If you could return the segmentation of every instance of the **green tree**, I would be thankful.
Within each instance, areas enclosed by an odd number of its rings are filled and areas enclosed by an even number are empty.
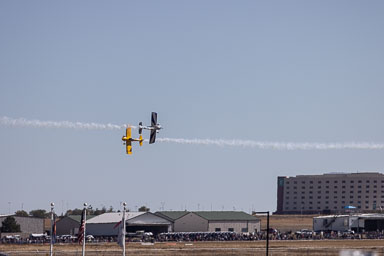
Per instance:
[[[106,208],[104,207],[101,209],[96,208],[96,209],[93,213],[93,215],[98,215],[102,214],[106,212]]]
[[[50,217],[50,213],[47,213],[46,210],[42,209],[36,209],[38,210],[33,210],[29,212],[29,215],[33,217],[42,218],[48,218]]]
[[[6,217],[2,223],[1,232],[9,233],[20,232],[21,232],[20,225],[18,224],[17,223],[14,217],[10,216]]]
[[[27,212],[23,210],[19,210],[15,212],[15,216],[28,217],[29,216]]]
[[[150,208],[145,207],[147,206],[142,206],[137,210],[140,212],[149,212],[150,210]]]
[[[72,210],[67,210],[66,214],[65,215],[65,216],[74,215],[81,215],[83,210],[81,209],[76,208]]]

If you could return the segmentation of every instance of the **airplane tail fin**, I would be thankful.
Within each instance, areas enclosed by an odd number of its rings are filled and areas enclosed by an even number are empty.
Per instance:
[[[142,128],[141,128],[142,126],[142,122],[139,122],[139,133],[141,136],[142,132]]]
[[[143,144],[143,138],[141,134],[140,133],[139,141],[139,145],[142,146]]]

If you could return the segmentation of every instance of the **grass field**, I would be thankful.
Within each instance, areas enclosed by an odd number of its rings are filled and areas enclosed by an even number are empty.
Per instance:
[[[197,255],[201,256],[216,255],[266,255],[265,247],[266,241],[254,241],[252,242],[204,242],[188,243],[184,242],[180,243],[164,243],[148,244],[144,245],[140,243],[127,243],[126,248],[126,255],[159,255],[163,256],[178,255]],[[328,256],[340,255],[341,250],[347,250],[352,249],[367,252],[375,252],[379,255],[384,255],[384,240],[309,240],[303,241],[270,241],[269,255],[284,255],[288,256],[301,255],[313,255],[317,256],[324,255]],[[4,244],[0,246],[0,252],[10,256],[17,255],[49,255],[49,245],[6,245]],[[86,255],[98,255],[103,256],[122,255],[122,250],[117,244],[111,243],[104,243],[100,244],[86,244]],[[81,255],[81,245],[58,244],[54,246],[54,255],[67,255],[72,256],[77,255]]]

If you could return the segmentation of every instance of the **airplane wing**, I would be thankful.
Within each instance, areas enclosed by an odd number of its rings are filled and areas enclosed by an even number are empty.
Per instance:
[[[151,144],[155,143],[156,135],[156,130],[151,130],[150,137],[149,145],[150,144]]]
[[[156,126],[157,122],[157,113],[156,112],[152,112],[151,121],[151,126]]]
[[[128,139],[132,137],[131,132],[131,128],[129,127],[127,128],[126,129],[126,136]]]
[[[126,144],[126,153],[128,154],[132,154],[132,146],[130,141],[127,141]]]
[[[139,133],[141,136],[142,132],[142,128],[143,130],[142,126],[142,122],[139,122]]]

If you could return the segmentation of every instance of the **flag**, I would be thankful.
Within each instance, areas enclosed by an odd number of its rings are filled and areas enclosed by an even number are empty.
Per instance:
[[[53,218],[52,229],[52,236],[51,234],[52,243],[56,243],[56,218],[55,214],[53,214]]]
[[[114,228],[117,228],[118,226],[118,231],[117,244],[121,247],[123,248],[124,246],[125,240],[125,236],[123,230],[124,232],[124,224],[123,224],[125,220],[124,221],[125,217],[124,219],[124,214],[123,212],[123,216],[122,220],[115,225]]]
[[[123,226],[125,226],[121,224],[119,227],[118,233],[117,244],[121,247],[123,248],[125,240],[125,238],[123,232]]]
[[[115,225],[113,228],[114,229],[119,226],[122,222],[121,220],[120,222],[119,222],[116,224]]]
[[[78,237],[78,243],[81,244],[83,243],[84,237],[85,233],[84,235],[85,225],[85,210],[84,208],[81,215],[80,228],[79,226]]]

